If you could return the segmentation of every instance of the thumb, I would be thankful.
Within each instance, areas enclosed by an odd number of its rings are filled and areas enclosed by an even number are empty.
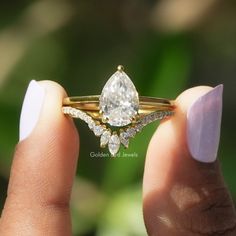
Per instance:
[[[144,215],[145,221],[149,235],[174,235],[178,236],[213,235],[236,235],[236,215],[230,195],[224,183],[218,161],[216,158],[219,140],[221,118],[222,100],[222,86],[220,85],[213,89],[209,87],[196,87],[183,92],[176,100],[176,113],[172,118],[164,122],[159,126],[150,143],[147,154],[144,177]]]
[[[78,153],[78,135],[72,120],[64,116],[61,110],[63,98],[66,96],[64,89],[55,82],[47,81],[38,82],[32,81],[29,85],[23,104],[20,122],[20,141],[17,146],[13,161],[11,172],[7,198],[0,223],[0,235],[71,235],[71,229],[69,207],[70,193],[75,172]]]

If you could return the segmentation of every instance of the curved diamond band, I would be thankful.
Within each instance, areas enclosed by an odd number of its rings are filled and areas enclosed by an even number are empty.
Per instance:
[[[86,122],[95,135],[100,137],[100,146],[105,148],[108,144],[108,148],[112,156],[115,156],[119,149],[121,144],[128,149],[129,139],[134,137],[139,132],[148,124],[154,121],[166,118],[174,114],[175,105],[173,101],[167,99],[137,96],[138,94],[133,83],[124,71],[122,66],[118,66],[118,71],[110,77],[103,89],[101,95],[74,97],[68,97],[63,100],[63,113],[68,115],[74,118],[78,118]]]

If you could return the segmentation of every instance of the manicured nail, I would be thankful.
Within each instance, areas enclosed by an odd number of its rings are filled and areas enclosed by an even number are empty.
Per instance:
[[[20,129],[19,140],[21,141],[28,137],[33,130],[37,123],[39,119],[41,109],[43,104],[45,93],[45,92],[44,88],[39,85],[39,83],[34,80],[32,80],[29,84],[28,88],[26,92],[22,107],[20,119]]]
[[[191,106],[188,110],[187,115],[187,141],[190,153],[195,160],[202,162],[208,163],[216,161],[218,149],[220,137],[220,133],[222,110],[222,101],[223,85],[219,85],[213,89],[206,94],[198,98]]]

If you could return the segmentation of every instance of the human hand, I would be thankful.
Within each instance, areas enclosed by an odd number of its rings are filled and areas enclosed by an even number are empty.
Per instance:
[[[214,89],[202,86],[190,89],[182,93],[176,100],[177,109],[175,115],[169,119],[162,122],[151,139],[147,152],[143,184],[143,200],[144,218],[148,234],[164,236],[226,235],[236,235],[236,213],[229,193],[225,185],[219,166],[219,161],[215,160],[218,147],[218,139],[220,131],[221,107],[221,97],[222,87],[218,86]],[[79,139],[77,131],[72,120],[61,113],[62,100],[66,95],[64,91],[58,84],[48,81],[31,82],[25,99],[20,121],[20,141],[16,147],[11,172],[7,198],[0,222],[0,236],[17,235],[27,236],[48,235],[72,235],[69,206],[71,190],[76,167],[79,148]]]

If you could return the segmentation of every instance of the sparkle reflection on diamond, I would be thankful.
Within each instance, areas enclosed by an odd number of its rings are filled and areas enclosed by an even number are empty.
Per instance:
[[[106,132],[105,130],[101,136],[100,141],[100,145],[101,147],[105,147],[109,141],[109,140],[111,136],[111,132],[108,130],[106,130]]]
[[[110,78],[105,85],[102,91],[100,98],[100,109],[103,113],[103,117],[108,120],[108,123],[113,126],[117,126],[118,127],[127,125],[131,123],[133,117],[137,114],[139,107],[139,99],[138,94],[134,85],[126,73],[122,71],[116,71]]]
[[[119,150],[120,146],[120,140],[117,134],[113,134],[110,138],[109,140],[108,147],[110,152],[112,156],[115,156]]]

